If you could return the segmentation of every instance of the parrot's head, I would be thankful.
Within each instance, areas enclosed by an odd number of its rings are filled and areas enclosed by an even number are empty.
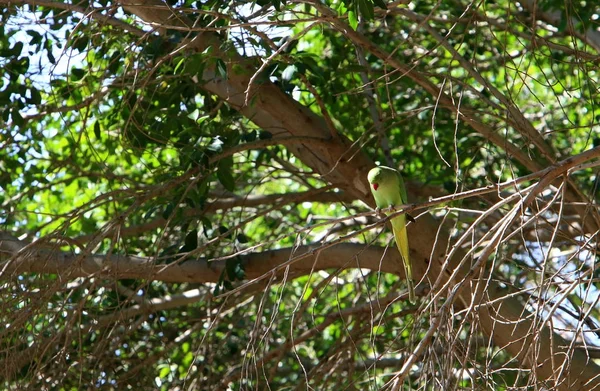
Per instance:
[[[383,170],[379,167],[374,167],[376,168],[371,169],[368,174],[368,180],[373,190],[376,191],[380,185],[383,178],[382,179],[383,174]]]

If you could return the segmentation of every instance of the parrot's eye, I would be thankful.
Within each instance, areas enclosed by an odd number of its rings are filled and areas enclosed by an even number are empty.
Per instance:
[[[377,183],[373,183],[372,185],[374,190],[377,190],[379,186]]]

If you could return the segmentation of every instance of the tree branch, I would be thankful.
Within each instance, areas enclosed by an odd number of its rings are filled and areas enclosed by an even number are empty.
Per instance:
[[[111,279],[143,279],[171,282],[217,283],[225,269],[226,261],[213,261],[203,258],[170,264],[158,264],[150,258],[133,256],[109,255],[78,255],[45,248],[36,248],[35,243],[28,245],[5,233],[0,233],[0,277],[30,272],[56,274],[67,280],[78,277],[88,277],[92,276]],[[291,273],[299,275],[310,273],[311,271],[335,268],[354,268],[358,267],[383,272],[398,273],[400,262],[399,255],[393,251],[385,252],[383,248],[358,244],[344,243],[318,251],[319,245],[288,248],[244,255],[240,257],[247,279],[254,279],[268,273],[293,257],[304,256],[303,262],[296,262],[290,268]]]

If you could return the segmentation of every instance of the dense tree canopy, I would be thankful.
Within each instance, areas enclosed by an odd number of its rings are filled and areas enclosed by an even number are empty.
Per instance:
[[[588,389],[600,388],[600,295],[596,266],[600,217],[598,211],[600,27],[600,7],[588,1],[387,1],[382,0],[136,1],[0,0],[0,320],[0,375],[5,389],[321,390]],[[386,217],[374,210],[366,173],[377,163],[399,168],[407,182],[410,203],[392,213],[412,215],[408,230],[418,303],[408,303],[403,271]]]

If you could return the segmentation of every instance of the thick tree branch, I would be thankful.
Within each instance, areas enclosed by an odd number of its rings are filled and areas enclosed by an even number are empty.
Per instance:
[[[206,259],[189,260],[182,263],[158,264],[151,259],[145,257],[110,255],[77,255],[46,248],[36,248],[35,243],[28,245],[5,233],[0,233],[0,275],[4,278],[11,275],[31,272],[57,274],[66,280],[72,278],[93,276],[112,279],[145,279],[172,282],[217,283],[225,269],[226,260],[210,262]],[[317,270],[336,268],[354,268],[358,267],[378,271],[399,274],[400,264],[399,255],[393,251],[384,252],[384,248],[345,243],[319,251],[319,245],[282,249],[244,255],[240,257],[247,279],[254,279],[270,272],[293,257],[304,256],[303,262],[295,262],[290,269],[290,273],[301,275]]]
[[[364,154],[356,153],[360,147],[341,135],[332,136],[323,119],[285,94],[279,87],[268,81],[252,87],[251,105],[246,105],[246,92],[252,76],[257,69],[253,62],[243,58],[233,50],[225,52],[221,50],[223,43],[217,35],[209,32],[204,32],[185,43],[183,47],[200,52],[211,46],[214,56],[222,58],[228,65],[227,80],[218,76],[213,67],[207,67],[204,71],[202,88],[215,94],[263,129],[272,133],[275,138],[300,137],[308,137],[311,141],[307,146],[301,143],[289,145],[288,148],[308,166],[320,174],[335,187],[339,188],[359,199],[369,200],[370,196],[365,176],[373,164]],[[122,0],[123,7],[153,25],[179,24],[184,27],[190,27],[194,24],[182,14],[177,14],[166,8],[160,0]],[[319,146],[313,142],[318,139],[323,140]]]

